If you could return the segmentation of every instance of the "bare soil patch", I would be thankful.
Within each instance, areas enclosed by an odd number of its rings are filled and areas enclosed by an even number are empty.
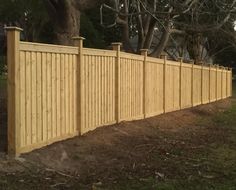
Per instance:
[[[0,159],[0,174],[8,173],[10,177],[6,179],[8,180],[14,177],[17,185],[21,179],[18,174],[12,175],[12,173],[19,173],[23,176],[34,176],[33,184],[39,181],[45,181],[39,185],[41,189],[48,189],[45,187],[56,188],[69,189],[73,187],[79,187],[83,189],[90,189],[97,185],[105,184],[108,188],[122,180],[145,179],[151,176],[160,180],[164,178],[171,179],[180,176],[187,179],[189,176],[197,174],[198,170],[194,164],[199,162],[195,156],[197,154],[204,154],[208,145],[217,141],[218,143],[225,142],[227,138],[227,131],[216,127],[209,121],[210,117],[231,107],[231,100],[227,99],[222,101],[189,109],[178,111],[139,121],[125,122],[115,125],[106,127],[102,127],[83,136],[60,142],[33,152],[22,156],[22,160],[10,160],[6,158]],[[201,120],[209,120],[208,124],[201,125]]]

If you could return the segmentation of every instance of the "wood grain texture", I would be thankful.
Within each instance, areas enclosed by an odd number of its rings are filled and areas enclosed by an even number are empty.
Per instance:
[[[113,50],[100,50],[84,48],[80,37],[76,47],[60,46],[23,42],[19,42],[19,32],[12,32],[8,34],[8,44],[10,48],[8,55],[8,88],[9,94],[8,98],[9,122],[9,152],[16,154],[27,152],[55,142],[83,134],[102,126],[114,124],[124,120],[129,121],[158,115],[164,113],[211,102],[232,96],[232,70],[220,67],[192,65],[186,63],[148,57],[146,51],[140,55],[125,53],[120,51],[120,44],[113,44]]]

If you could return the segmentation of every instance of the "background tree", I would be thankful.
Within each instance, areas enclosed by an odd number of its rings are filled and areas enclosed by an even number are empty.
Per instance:
[[[221,0],[223,1],[215,0],[192,0],[194,1],[186,0],[175,0],[171,1],[163,0],[147,0],[143,1],[139,0],[114,0],[109,4],[103,4],[101,8],[102,18],[102,23],[104,26],[103,10],[110,10],[114,16],[114,23],[107,27],[118,25],[122,28],[122,32],[124,47],[126,51],[138,53],[141,48],[149,49],[150,56],[158,57],[172,40],[172,44],[177,44],[175,48],[179,48],[180,44],[176,40],[177,36],[182,36],[184,40],[182,46],[186,48],[190,58],[198,62],[202,61],[202,49],[206,43],[210,32],[215,32],[221,29],[225,24],[230,23],[232,24],[232,18],[235,12],[235,0]],[[134,47],[131,42],[134,36],[138,36],[137,42],[137,46]]]
[[[44,5],[42,1],[34,0],[0,0],[0,22],[6,24],[4,25],[13,26],[18,26],[24,28],[23,35],[26,41],[50,41],[52,35],[52,29],[50,21],[47,12]]]
[[[44,0],[44,2],[46,6],[52,22],[54,27],[55,35],[54,41],[60,44],[68,45],[73,43],[72,38],[74,36],[75,36],[79,35],[80,27],[80,22],[81,12],[92,8],[100,5],[103,1],[101,0],[48,0]]]

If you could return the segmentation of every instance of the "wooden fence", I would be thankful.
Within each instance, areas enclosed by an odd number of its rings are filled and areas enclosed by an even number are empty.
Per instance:
[[[141,50],[141,55],[137,55],[121,52],[119,43],[113,43],[113,50],[103,50],[83,48],[83,38],[75,38],[75,47],[23,42],[20,41],[20,28],[9,27],[7,32],[8,40],[8,153],[13,154],[21,154],[45,146],[54,142],[80,135],[104,125],[110,125],[121,121],[141,119],[172,111],[212,102],[232,96],[232,70],[223,67],[186,64],[181,61],[177,62],[167,60],[165,56],[163,59],[147,57],[147,50]]]

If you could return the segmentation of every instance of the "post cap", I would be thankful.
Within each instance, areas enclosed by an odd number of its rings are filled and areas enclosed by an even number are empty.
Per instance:
[[[183,61],[183,57],[178,57],[177,60],[179,61]]]
[[[121,46],[123,44],[120,42],[115,42],[110,44],[113,46]]]
[[[85,38],[80,36],[76,36],[71,38],[74,40],[85,40]]]
[[[16,27],[11,26],[3,28],[7,31],[15,31],[13,30],[17,31],[21,31],[19,32],[23,31],[23,29],[19,27]]]
[[[192,58],[190,61],[190,64],[194,64],[194,60]]]
[[[148,52],[148,49],[140,49],[140,52]]]

